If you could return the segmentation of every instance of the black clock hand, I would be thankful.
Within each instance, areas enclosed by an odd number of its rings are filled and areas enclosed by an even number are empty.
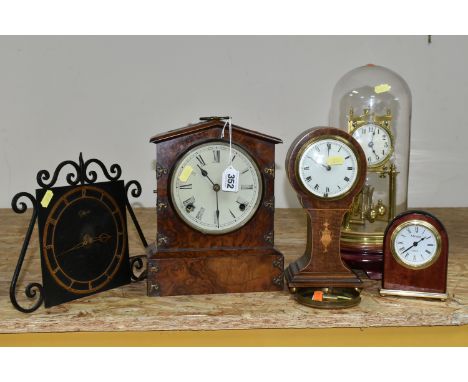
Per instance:
[[[378,160],[379,158],[374,148],[374,144],[373,140],[375,135],[375,129],[372,135],[371,141],[368,144],[368,145],[372,150],[372,151]]]
[[[375,129],[374,132],[373,132],[371,140],[368,145],[369,147],[373,147],[374,143],[373,145],[373,141],[375,134]]]
[[[318,162],[313,158],[309,156],[306,157],[310,159],[313,161],[317,164],[322,166],[328,171],[332,170],[331,169],[331,167],[332,166],[328,165],[321,163]]]
[[[217,224],[217,228],[219,228],[219,205],[218,196],[218,192],[219,191],[215,190],[216,196],[216,212]]]
[[[430,238],[430,236],[428,237],[422,238],[418,241],[417,242],[413,242],[413,245],[403,251],[402,254],[406,252],[412,248],[418,246],[418,243],[426,239]]]
[[[214,186],[215,185],[213,181],[212,181],[208,175],[208,172],[200,167],[201,166],[197,164],[197,165],[199,168],[201,172],[202,176],[206,177],[211,183]]]

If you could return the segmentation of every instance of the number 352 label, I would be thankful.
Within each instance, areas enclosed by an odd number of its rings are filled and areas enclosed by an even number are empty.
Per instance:
[[[223,172],[222,177],[222,190],[228,192],[238,192],[239,176],[239,171],[234,168],[233,166],[230,166]]]

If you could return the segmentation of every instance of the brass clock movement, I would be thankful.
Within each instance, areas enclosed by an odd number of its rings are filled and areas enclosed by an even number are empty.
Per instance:
[[[355,198],[350,209],[343,222],[342,243],[343,248],[356,251],[379,251],[383,237],[383,233],[388,222],[395,216],[396,204],[396,177],[398,173],[392,158],[394,147],[394,137],[392,129],[392,115],[391,110],[387,109],[385,115],[378,115],[365,108],[362,115],[355,116],[352,108],[348,115],[348,131],[358,142],[364,150],[367,163],[367,181],[360,193]],[[372,233],[365,229],[365,225],[372,225]],[[378,191],[383,189],[388,191],[384,193]]]
[[[363,149],[367,165],[366,181],[361,191],[355,198],[343,222],[343,229],[341,235],[341,244],[342,258],[350,268],[363,270],[371,279],[381,279],[383,266],[383,241],[385,229],[390,221],[398,214],[406,210],[407,198],[410,137],[411,103],[411,94],[407,84],[399,75],[384,67],[370,64],[350,71],[341,78],[335,87],[330,116],[330,124],[339,127],[353,136]]]
[[[447,285],[448,238],[447,233],[442,223],[433,215],[424,211],[412,210],[403,213],[394,218],[385,232],[384,249],[384,260],[383,287],[380,291],[380,295],[394,295],[399,296],[433,298],[445,300],[447,296]]]
[[[154,296],[283,290],[283,255],[274,248],[274,201],[275,147],[281,140],[232,124],[231,134],[227,134],[229,119],[219,117],[209,117],[196,124],[154,136],[151,140],[157,147],[156,175],[157,179],[157,235],[155,245],[148,254],[149,258],[148,294]]]
[[[366,168],[366,161],[363,150],[357,141],[347,133],[339,129],[328,127],[316,127],[301,133],[292,144],[286,157],[286,167],[289,180],[307,214],[307,244],[304,255],[289,265],[285,272],[288,287],[294,292],[304,288],[357,287],[362,285],[360,279],[342,261],[340,255],[340,241],[341,223],[354,198],[360,191],[365,180]]]

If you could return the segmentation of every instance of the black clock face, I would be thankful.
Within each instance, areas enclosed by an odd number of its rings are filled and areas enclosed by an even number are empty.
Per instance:
[[[92,293],[106,288],[128,259],[127,238],[124,207],[104,188],[92,185],[86,185],[72,188],[58,196],[48,212],[43,218],[42,244],[43,264],[47,269],[49,277],[64,290],[70,293],[79,295]]]

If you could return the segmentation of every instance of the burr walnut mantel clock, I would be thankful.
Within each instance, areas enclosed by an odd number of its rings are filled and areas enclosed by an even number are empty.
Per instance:
[[[155,296],[283,290],[283,255],[274,248],[274,179],[275,169],[274,158],[275,146],[282,140],[237,126],[232,125],[231,134],[222,134],[227,123],[223,118],[210,117],[197,124],[154,136],[151,140],[157,147],[156,175],[157,179],[157,233],[156,242],[148,257],[148,295]],[[223,174],[228,167],[235,172],[236,184],[228,184],[224,189]]]
[[[427,211],[411,210],[396,216],[389,225],[385,233],[384,246],[384,270],[382,283],[383,287],[380,291],[380,295],[392,295],[410,297],[434,298],[443,300],[447,298],[448,235],[441,221]]]
[[[340,255],[340,234],[343,217],[350,206],[355,195],[359,193],[365,180],[366,164],[364,153],[358,142],[347,133],[337,128],[325,127],[316,127],[301,133],[292,144],[287,154],[286,163],[287,174],[290,182],[307,214],[307,244],[305,252],[299,259],[289,265],[285,272],[286,279],[289,287],[294,293],[298,288],[319,287],[359,287],[361,283],[360,279],[342,262]]]

